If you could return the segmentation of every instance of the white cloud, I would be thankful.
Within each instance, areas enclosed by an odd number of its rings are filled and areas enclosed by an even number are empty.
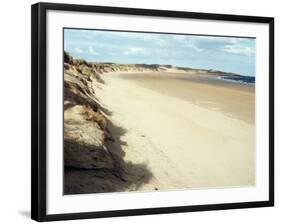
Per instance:
[[[201,52],[205,49],[200,48],[199,45],[198,37],[194,38],[193,36],[179,35],[174,35],[173,37],[172,35],[172,40],[174,40],[178,45],[183,47],[186,48],[192,49],[198,52]]]
[[[114,37],[122,38],[126,38],[132,40],[138,41],[142,41],[144,43],[152,43],[161,46],[165,46],[167,45],[167,41],[161,37],[164,35],[160,34],[142,33],[123,32],[111,32],[110,35]]]
[[[237,38],[226,37],[204,36],[183,36],[179,35],[181,36],[174,36],[173,39],[183,46],[194,50],[198,52],[207,51],[213,51],[217,49],[218,50],[229,53],[250,56],[254,54],[255,53],[254,48],[255,47],[249,46],[248,47],[249,44],[247,39]]]
[[[84,53],[84,49],[83,51],[80,47],[76,47],[75,50],[77,53]]]
[[[89,47],[89,53],[93,55],[97,55],[96,56],[100,54],[94,50],[93,47]]]
[[[185,43],[184,46],[188,48],[191,48],[198,52],[202,52],[203,50],[203,49],[199,47],[196,43]]]
[[[230,53],[243,55],[248,56],[250,56],[254,54],[255,53],[253,48],[239,45],[237,45],[233,44],[235,45],[226,45],[223,47],[223,51]]]
[[[139,38],[144,40],[147,41],[151,41],[160,46],[162,46],[162,47],[167,45],[167,41],[160,37],[163,35],[160,36],[159,34],[145,34],[141,36],[139,36]]]
[[[143,54],[145,51],[145,49],[136,47],[132,47],[130,48],[129,48],[122,53],[125,55],[134,55]]]

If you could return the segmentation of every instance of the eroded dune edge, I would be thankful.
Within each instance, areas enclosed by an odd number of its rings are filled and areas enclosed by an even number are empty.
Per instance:
[[[208,74],[209,76],[232,75],[217,71],[175,67],[167,65],[124,65],[108,63],[90,63],[83,60],[73,58],[65,52],[64,59],[64,193],[69,194],[131,191],[140,190],[160,190],[205,187],[216,187],[254,185],[254,125],[247,114],[245,122],[227,115],[195,105],[189,101],[163,95],[162,87],[158,86],[159,93],[154,91],[155,82],[153,80],[151,89],[144,88],[131,81],[113,76],[108,73],[143,73],[152,74],[169,73]],[[242,95],[246,100],[250,93],[237,91],[236,96],[238,100]],[[190,95],[196,91],[201,91],[196,85],[190,84]],[[248,104],[247,102],[239,103],[239,107]],[[211,91],[206,88],[202,87],[202,91]],[[178,83],[174,84],[178,89]],[[234,96],[231,91],[230,97]]]
[[[141,164],[140,165],[123,161],[124,153],[121,147],[122,144],[126,144],[119,139],[123,132],[122,128],[114,125],[109,118],[111,112],[103,108],[95,94],[95,89],[102,88],[103,80],[100,74],[105,72],[126,71],[142,72],[143,71],[158,71],[154,66],[148,67],[144,65],[138,67],[127,65],[118,65],[89,63],[83,60],[73,59],[68,53],[64,52],[64,168],[64,193],[67,194],[123,191],[136,190],[144,183],[148,182],[152,175],[145,165]],[[114,136],[111,131],[113,128],[115,131]]]

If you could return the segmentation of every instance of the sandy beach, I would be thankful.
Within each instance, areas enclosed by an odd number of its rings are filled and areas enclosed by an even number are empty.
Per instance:
[[[107,73],[102,76],[105,82],[96,89],[96,94],[103,107],[110,111],[108,118],[113,124],[124,129],[120,138],[123,143],[121,147],[124,152],[124,161],[133,164],[144,164],[153,175],[148,182],[139,186],[138,190],[162,190],[213,187],[244,186],[255,184],[255,129],[254,102],[255,98],[254,87],[226,83],[213,80],[203,76],[154,72],[156,73]],[[119,130],[111,130],[113,137]]]

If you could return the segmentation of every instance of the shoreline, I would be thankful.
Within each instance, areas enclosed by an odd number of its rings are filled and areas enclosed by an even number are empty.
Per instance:
[[[231,116],[245,121],[251,123],[255,122],[255,85],[247,85],[238,83],[234,83],[230,81],[224,81],[216,79],[207,75],[198,75],[187,73],[156,72],[112,72],[104,74],[103,78],[108,75],[113,77],[117,77],[128,80],[142,87],[155,91],[159,93],[178,98],[188,101],[200,106],[215,110],[224,112]],[[204,90],[208,92],[208,94],[204,94]],[[165,85],[167,81],[170,85]],[[243,108],[246,104],[248,108]],[[239,110],[242,107],[243,111]]]

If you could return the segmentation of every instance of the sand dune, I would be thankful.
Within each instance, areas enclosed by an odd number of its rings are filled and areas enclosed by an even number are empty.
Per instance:
[[[105,84],[96,89],[96,94],[103,106],[113,113],[108,117],[116,126],[124,128],[124,132],[119,140],[126,143],[121,146],[125,153],[124,160],[130,163],[146,165],[152,174],[152,178],[137,190],[159,190],[193,188],[255,185],[254,114],[254,89],[250,88],[220,84],[208,84],[190,80],[178,80],[171,77],[155,81],[154,76],[149,78],[121,76],[117,73],[103,74]],[[111,130],[113,136],[115,131]]]

